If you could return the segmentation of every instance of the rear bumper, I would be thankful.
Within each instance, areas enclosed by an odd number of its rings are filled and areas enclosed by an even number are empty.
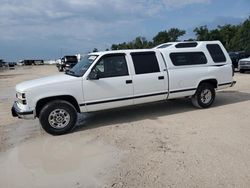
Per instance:
[[[13,117],[17,117],[23,119],[35,119],[35,115],[34,111],[24,111],[18,107],[17,102],[14,102],[13,107],[12,105],[11,112]]]

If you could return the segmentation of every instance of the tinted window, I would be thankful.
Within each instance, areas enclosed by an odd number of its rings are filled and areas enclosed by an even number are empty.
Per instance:
[[[223,62],[227,61],[226,60],[226,58],[221,48],[218,44],[209,44],[208,43],[207,48],[214,62],[218,63]]]
[[[172,53],[171,52],[170,57],[172,61],[175,66],[194,65],[205,64],[207,63],[207,60],[204,53],[202,52],[183,52],[179,53]]]
[[[120,76],[124,76],[128,75],[128,70],[126,61],[124,55],[119,55],[113,54],[115,55],[108,55],[103,57],[96,65],[94,69],[97,73],[99,78],[115,77]]]
[[[76,56],[65,56],[63,59],[64,62],[69,62],[69,63],[73,62],[77,62],[78,60]]]
[[[191,42],[187,43],[180,43],[175,46],[177,48],[184,48],[195,47],[199,44],[196,42]]]
[[[140,74],[151,73],[160,72],[159,65],[156,56],[154,52],[144,52],[142,53],[131,53],[132,58],[135,69],[136,74]]]

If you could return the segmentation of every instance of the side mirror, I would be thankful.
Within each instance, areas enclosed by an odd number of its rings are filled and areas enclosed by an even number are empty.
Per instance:
[[[88,79],[91,80],[98,80],[99,79],[98,75],[95,71],[91,71],[89,75],[88,74]]]

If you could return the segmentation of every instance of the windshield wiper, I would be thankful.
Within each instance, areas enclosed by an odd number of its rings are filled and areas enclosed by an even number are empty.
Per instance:
[[[76,76],[74,71],[70,70],[68,70],[64,73],[68,75]]]
[[[69,70],[65,72],[65,74],[70,75],[76,77],[81,77],[81,76],[77,74],[73,71],[71,70]]]

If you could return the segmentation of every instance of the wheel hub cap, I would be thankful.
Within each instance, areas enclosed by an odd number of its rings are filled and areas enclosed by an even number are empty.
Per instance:
[[[208,89],[206,89],[202,91],[201,94],[201,101],[205,104],[209,104],[207,103],[211,102],[212,96],[212,92]]]
[[[66,127],[70,121],[70,116],[68,112],[66,110],[62,109],[57,109],[53,111],[52,111],[49,116],[48,119],[49,124],[54,128],[57,129],[61,129]]]

